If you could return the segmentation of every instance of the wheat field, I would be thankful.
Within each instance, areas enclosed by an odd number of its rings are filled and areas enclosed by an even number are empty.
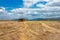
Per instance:
[[[26,21],[22,22],[16,21],[0,21],[0,40],[60,40],[60,21]]]

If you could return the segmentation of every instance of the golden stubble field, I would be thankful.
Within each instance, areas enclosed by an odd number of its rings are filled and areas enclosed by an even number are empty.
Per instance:
[[[0,40],[60,40],[60,21],[26,21],[22,22],[16,21],[0,21]]]

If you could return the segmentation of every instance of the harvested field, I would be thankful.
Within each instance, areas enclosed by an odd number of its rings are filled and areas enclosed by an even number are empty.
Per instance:
[[[58,21],[26,21],[22,22],[16,21],[0,21],[0,40],[60,40],[60,22]]]

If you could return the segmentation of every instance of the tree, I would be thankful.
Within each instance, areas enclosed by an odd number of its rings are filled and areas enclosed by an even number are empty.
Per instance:
[[[24,18],[20,18],[20,19],[17,20],[20,21],[22,22],[26,20]]]

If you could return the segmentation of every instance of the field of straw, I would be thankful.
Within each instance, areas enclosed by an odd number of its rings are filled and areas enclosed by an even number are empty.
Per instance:
[[[60,40],[60,21],[26,21],[22,22],[16,21],[0,21],[0,40]]]

